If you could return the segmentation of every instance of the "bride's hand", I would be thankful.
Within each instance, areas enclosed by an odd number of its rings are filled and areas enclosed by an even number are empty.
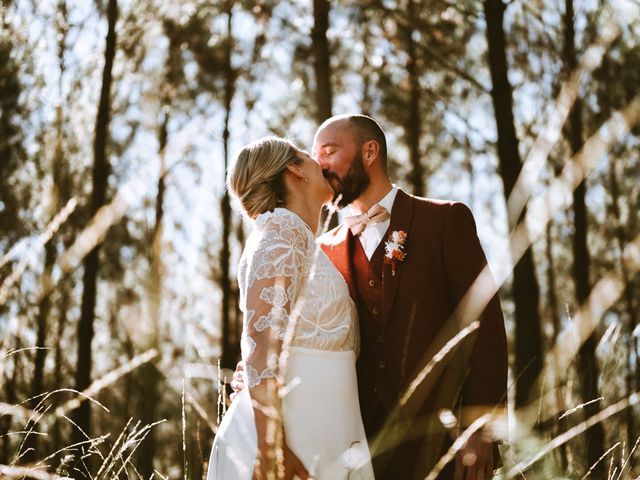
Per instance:
[[[244,365],[243,361],[239,361],[234,372],[232,379],[231,385],[233,392],[230,396],[230,400],[233,401],[237,395],[241,392],[244,387],[243,375],[242,374],[244,370]]]
[[[253,480],[266,480],[269,478],[274,478],[287,480],[291,480],[296,476],[303,480],[313,480],[301,461],[289,447],[285,443],[283,450],[283,463],[285,471],[283,477],[278,476],[276,472],[276,461],[261,458],[263,457],[259,454],[254,467]],[[268,476],[271,472],[272,476]]]
[[[296,474],[301,480],[306,480],[312,478],[297,455],[289,448],[284,429],[277,408],[267,406],[254,399],[253,403],[258,443],[258,453],[253,474],[253,480],[266,480],[277,479],[292,480]],[[268,388],[276,385],[271,379],[267,379],[265,384],[252,388],[252,396],[261,397]],[[282,446],[282,456],[280,459],[278,453],[278,446]],[[284,476],[276,469],[284,467]]]

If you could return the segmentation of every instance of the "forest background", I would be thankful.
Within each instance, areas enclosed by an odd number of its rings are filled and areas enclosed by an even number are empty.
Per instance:
[[[388,134],[392,180],[412,194],[463,201],[474,211],[479,235],[499,286],[510,346],[510,442],[503,446],[503,479],[529,472],[537,478],[630,478],[638,475],[640,360],[639,354],[640,244],[640,3],[634,0],[551,1],[351,0],[248,1],[214,0],[2,0],[0,15],[0,478],[113,477],[202,478],[218,419],[219,370],[236,366],[242,320],[237,307],[236,267],[249,226],[234,209],[224,185],[226,168],[241,145],[267,134],[283,135],[310,150],[315,128],[331,114],[361,112],[377,118]]]

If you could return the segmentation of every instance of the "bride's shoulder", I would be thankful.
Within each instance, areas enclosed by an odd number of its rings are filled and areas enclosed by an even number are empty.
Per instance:
[[[254,225],[254,230],[258,237],[263,240],[278,238],[294,244],[308,244],[309,240],[314,241],[313,235],[311,231],[304,221],[296,213],[284,208],[276,208],[272,211],[266,212],[261,214],[256,217]]]

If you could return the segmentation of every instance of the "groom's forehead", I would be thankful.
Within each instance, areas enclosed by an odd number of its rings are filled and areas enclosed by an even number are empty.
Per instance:
[[[318,131],[314,139],[314,146],[317,148],[322,148],[328,146],[338,146],[346,142],[353,140],[353,132],[346,121],[338,121],[322,128]]]

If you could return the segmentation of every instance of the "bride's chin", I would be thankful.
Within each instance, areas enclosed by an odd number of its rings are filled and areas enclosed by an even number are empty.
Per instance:
[[[334,200],[334,194],[332,191],[331,194],[326,197],[323,203],[323,206],[326,207],[330,207],[332,204]]]

